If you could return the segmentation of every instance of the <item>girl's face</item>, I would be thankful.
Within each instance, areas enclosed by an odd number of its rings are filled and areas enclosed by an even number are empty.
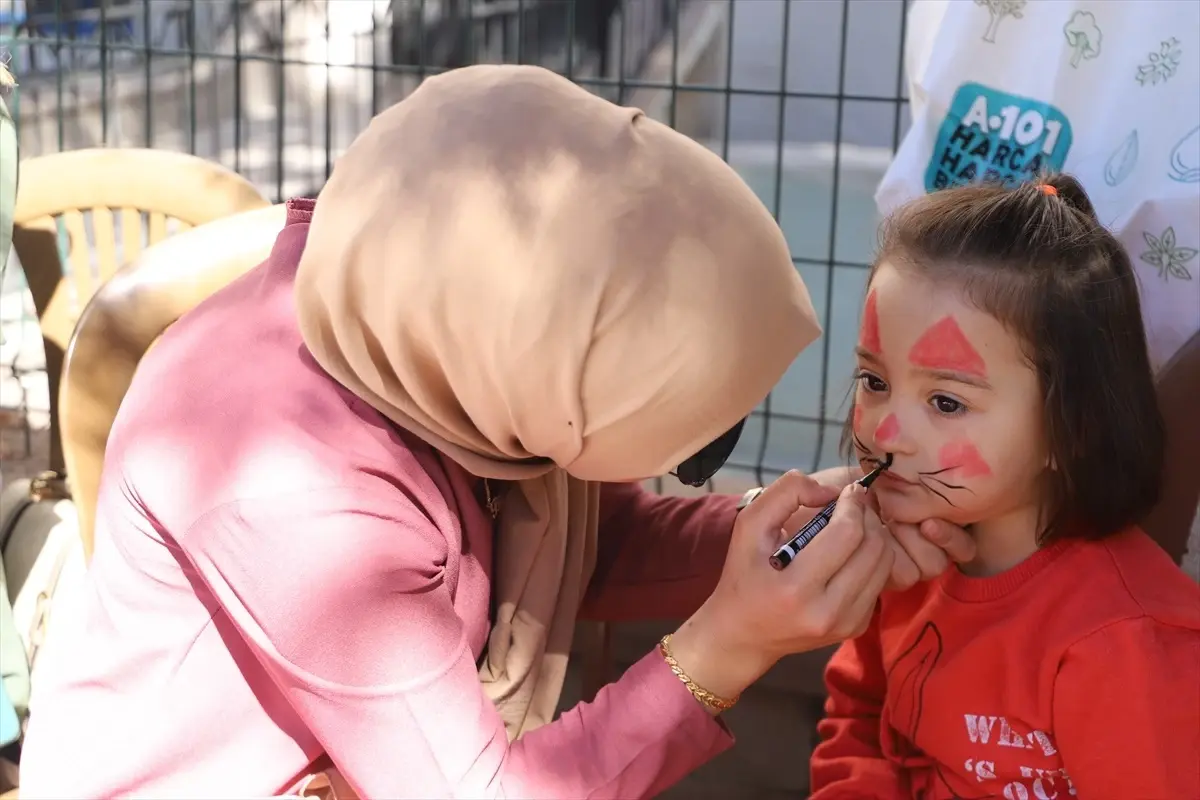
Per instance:
[[[1039,476],[1049,467],[1042,424],[1043,399],[1037,376],[1024,357],[1019,342],[996,319],[968,304],[956,286],[936,284],[913,271],[884,262],[877,270],[868,291],[857,350],[858,367],[853,424],[856,451],[865,470],[890,452],[895,456],[891,467],[872,486],[885,520],[914,523],[937,517],[962,525],[1013,518],[1023,529],[1031,509],[1037,509]]]

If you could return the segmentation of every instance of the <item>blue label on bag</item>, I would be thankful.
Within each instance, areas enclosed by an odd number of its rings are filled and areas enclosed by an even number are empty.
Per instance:
[[[967,184],[979,180],[999,181],[1009,185],[1016,185],[1037,176],[1042,171],[1061,171],[1072,143],[1070,120],[1058,109],[1046,103],[996,90],[976,83],[966,83],[959,87],[940,127],[925,177],[926,191]]]

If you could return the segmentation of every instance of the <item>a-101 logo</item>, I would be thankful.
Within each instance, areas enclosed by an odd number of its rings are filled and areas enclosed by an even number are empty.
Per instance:
[[[1072,133],[1069,121],[1060,110],[1046,103],[996,90],[976,83],[966,83],[958,88],[938,132],[925,176],[925,187],[928,191],[985,180],[1015,185],[1036,177],[1044,171],[1061,171],[1072,143]]]

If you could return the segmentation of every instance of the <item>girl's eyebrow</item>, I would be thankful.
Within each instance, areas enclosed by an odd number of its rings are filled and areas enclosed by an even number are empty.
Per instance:
[[[880,365],[882,363],[877,355],[869,350],[860,345],[855,347],[855,355],[861,360],[869,362],[876,365]]]
[[[920,372],[936,379],[961,383],[986,390],[991,390],[992,387],[988,381],[982,377],[966,373],[937,369],[921,369]]]
[[[919,368],[919,372],[935,379],[960,383],[984,390],[992,390],[992,386],[985,378],[967,373],[943,369]],[[855,352],[858,359],[871,365],[881,367],[882,363],[879,356],[860,346],[856,346]]]

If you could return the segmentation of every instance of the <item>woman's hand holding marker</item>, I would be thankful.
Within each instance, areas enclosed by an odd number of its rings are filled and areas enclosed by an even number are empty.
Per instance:
[[[738,515],[722,576],[708,602],[673,635],[672,648],[676,660],[698,684],[723,697],[736,697],[784,655],[811,650],[858,635],[867,626],[878,596],[890,579],[897,552],[887,529],[866,502],[866,490],[853,484],[840,492],[794,470],[779,478]],[[821,508],[836,498],[839,502],[827,529],[810,544],[785,571],[770,568],[767,558],[795,531],[788,527],[803,509]]]

